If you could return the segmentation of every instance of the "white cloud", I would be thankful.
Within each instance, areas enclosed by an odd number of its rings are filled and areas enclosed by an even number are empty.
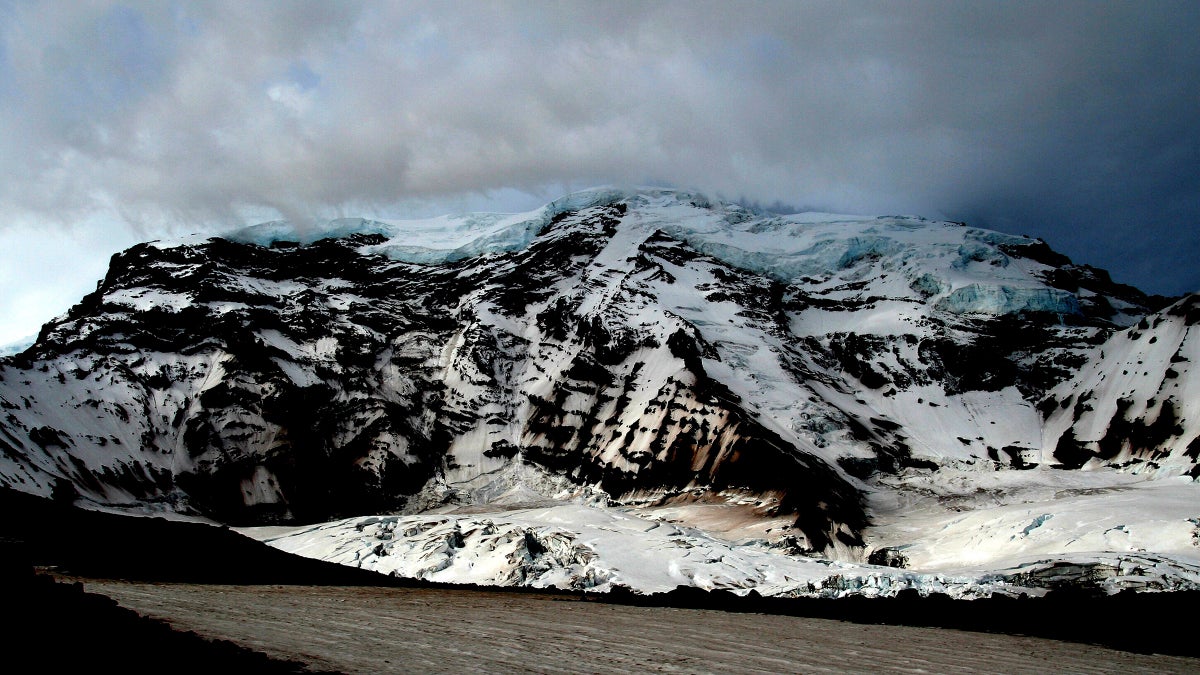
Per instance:
[[[555,186],[663,181],[735,197],[813,205],[843,211],[942,214],[1019,227],[1094,263],[1125,265],[1110,244],[1140,224],[1144,241],[1172,241],[1200,219],[1198,96],[1200,4],[1055,3],[1051,4],[748,2],[465,3],[215,2],[19,3],[0,6],[0,223],[72,223],[115,209],[125,222],[144,228],[196,228],[274,210],[299,219],[321,215],[405,210],[404,203],[462,203],[499,190],[552,197]],[[1072,230],[1086,227],[1097,243],[1086,246]],[[1200,286],[1195,272],[1179,283]]]

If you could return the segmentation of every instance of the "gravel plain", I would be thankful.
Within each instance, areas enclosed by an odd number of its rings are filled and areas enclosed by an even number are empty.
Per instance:
[[[521,672],[556,673],[618,673],[641,672],[736,673],[902,672],[907,673],[1200,673],[1200,659],[1126,652],[1096,646],[1029,637],[930,628],[860,624],[823,619],[707,610],[627,606],[538,595],[457,590],[310,586],[246,586],[137,582],[83,579],[84,590],[109,596],[125,607],[208,638],[228,640],[277,658],[303,662],[314,670],[350,673]]]

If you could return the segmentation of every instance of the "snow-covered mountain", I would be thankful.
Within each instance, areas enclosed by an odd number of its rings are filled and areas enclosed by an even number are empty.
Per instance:
[[[281,547],[384,571],[437,579],[649,589],[681,583],[798,593],[932,586],[947,573],[975,590],[1029,582],[1029,564],[1059,571],[1065,561],[1095,577],[1166,588],[1197,583],[1195,478],[1200,431],[1188,365],[1196,356],[1194,297],[1166,304],[1066,259],[1038,240],[919,218],[768,214],[677,190],[599,190],[572,194],[532,213],[393,222],[341,219],[314,229],[269,222],[216,238],[142,244],[116,256],[96,292],[44,328],[32,348],[0,362],[0,484],[112,508],[196,516],[235,525],[288,527],[247,530]],[[1088,538],[1096,524],[1049,528],[1053,505],[1026,519],[1025,507],[1058,499],[1069,512],[1103,514],[1126,492],[1172,507],[1127,510],[1126,537]]]

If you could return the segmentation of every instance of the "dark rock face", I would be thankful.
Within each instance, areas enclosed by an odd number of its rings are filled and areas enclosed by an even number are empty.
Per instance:
[[[466,287],[457,280],[458,268],[423,268],[360,255],[353,250],[371,239],[354,237],[301,247],[270,249],[213,239],[200,246],[164,248],[143,244],[115,257],[106,280],[59,323],[47,326],[37,347],[16,361],[18,368],[65,357],[76,367],[70,379],[82,385],[98,418],[137,432],[111,438],[124,446],[100,471],[126,468],[120,481],[107,480],[87,461],[64,472],[85,489],[109,485],[141,499],[171,499],[181,490],[195,509],[229,522],[259,522],[280,518],[310,518],[393,507],[432,476],[445,451],[446,423],[433,415],[446,388],[422,364],[430,359],[435,342],[445,340],[456,327],[450,308]],[[35,427],[28,434],[32,441],[66,448],[80,431]],[[403,369],[408,395],[402,398],[380,388],[380,372],[386,368]],[[408,440],[403,452],[377,451],[394,437]],[[245,485],[258,469],[266,485]],[[399,352],[395,344],[408,341],[416,348]],[[294,349],[299,345],[319,345],[322,352]],[[247,500],[247,490],[267,498]],[[132,298],[134,306],[113,301]]]
[[[814,551],[836,545],[859,546],[867,520],[857,482],[879,472],[938,469],[919,449],[939,440],[921,437],[920,417],[971,394],[996,394],[1051,414],[1048,392],[1079,368],[1086,349],[1112,334],[1113,305],[1145,309],[1150,300],[1089,268],[1074,267],[1041,244],[974,245],[958,262],[993,267],[1024,256],[1042,266],[1056,294],[1086,290],[1087,302],[1058,303],[1072,313],[1028,312],[987,316],[949,313],[932,307],[941,283],[926,275],[910,283],[903,299],[870,289],[894,270],[893,247],[875,240],[838,258],[836,275],[787,278],[731,264],[659,229],[643,227],[624,201],[616,200],[550,217],[527,246],[429,264],[408,263],[369,252],[387,239],[375,233],[266,247],[217,239],[189,245],[142,244],[115,256],[105,280],[65,316],[46,326],[32,349],[0,363],[0,482],[20,490],[117,504],[141,503],[200,513],[231,524],[312,521],[346,515],[420,508],[419,494],[433,484],[477,479],[517,462],[604,491],[620,502],[643,503],[699,492],[755,495],[763,515],[789,515]],[[992,459],[1017,470],[1039,463],[1028,442],[963,436],[953,443],[965,461],[987,461],[982,446],[1005,449]],[[910,330],[858,331],[812,317],[854,318],[894,305],[913,315]],[[1144,427],[1117,428],[1098,456],[1114,457],[1110,445],[1133,434],[1172,435],[1165,411]],[[1054,456],[1064,465],[1079,466],[1093,453],[1062,440]]]

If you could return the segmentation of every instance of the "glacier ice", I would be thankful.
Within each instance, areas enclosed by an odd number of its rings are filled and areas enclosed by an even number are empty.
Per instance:
[[[952,313],[997,315],[1021,312],[1080,313],[1079,300],[1070,292],[1045,287],[1029,265],[1014,265],[1002,247],[1027,245],[1034,239],[903,216],[869,217],[814,213],[778,215],[714,201],[698,193],[654,188],[626,189],[608,187],[574,192],[532,211],[515,214],[474,214],[405,221],[341,218],[305,228],[281,220],[248,227],[223,235],[230,240],[267,246],[282,241],[308,244],[322,238],[367,234],[385,237],[383,242],[363,246],[360,251],[410,263],[435,264],[526,248],[544,227],[564,214],[620,202],[631,208],[630,222],[648,232],[657,230],[727,264],[786,283],[796,283],[805,279],[857,281],[864,263],[878,260],[882,269],[902,269],[911,281],[909,289],[924,298],[936,298],[936,308]]]
[[[354,235],[380,235],[388,238],[385,242],[363,247],[363,253],[381,254],[400,261],[422,264],[435,264],[460,260],[483,254],[517,250],[527,247],[535,235],[560,214],[612,203],[628,196],[626,192],[615,189],[596,189],[573,193],[530,212],[514,214],[477,213],[460,216],[445,216],[423,220],[391,221],[356,218],[343,218],[306,226],[283,220],[273,221],[235,230],[221,235],[224,239],[267,247],[278,242],[291,242],[306,245],[325,238],[342,238]]]
[[[974,314],[1003,315],[1021,312],[1044,312],[1062,315],[1081,314],[1078,298],[1069,292],[1046,287],[1034,288],[1021,288],[998,285],[971,284],[960,288],[937,301],[936,308],[955,314]]]

